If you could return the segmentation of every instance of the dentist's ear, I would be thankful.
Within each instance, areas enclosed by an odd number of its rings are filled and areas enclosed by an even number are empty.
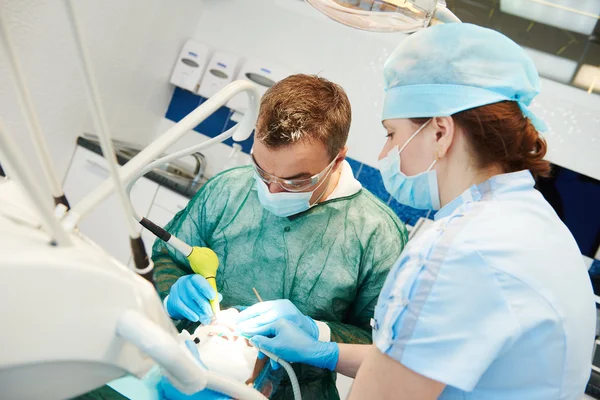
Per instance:
[[[346,146],[344,146],[337,156],[337,159],[332,169],[334,170],[332,171],[336,171],[341,167],[342,163],[345,159],[348,151],[348,147]]]
[[[432,127],[435,131],[437,144],[435,154],[436,159],[440,159],[444,157],[447,153],[452,144],[455,137],[455,132],[456,126],[452,117],[450,116],[443,117],[436,117],[432,119],[431,123]]]

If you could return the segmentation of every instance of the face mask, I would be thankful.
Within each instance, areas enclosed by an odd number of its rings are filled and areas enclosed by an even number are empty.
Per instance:
[[[436,210],[440,209],[439,191],[437,181],[436,171],[432,169],[436,162],[436,159],[425,172],[412,176],[406,176],[400,169],[401,163],[400,154],[408,144],[431,120],[429,120],[418,129],[406,142],[399,151],[397,146],[390,150],[386,157],[379,161],[379,169],[386,189],[392,196],[396,200],[400,203],[417,209]]]
[[[310,200],[313,194],[327,179],[326,177],[317,185],[313,191],[305,192],[288,192],[270,193],[269,188],[259,175],[255,172],[254,174],[259,200],[262,206],[268,211],[279,217],[287,217],[298,214],[307,210],[317,204],[326,191],[324,191],[318,199],[311,205]]]

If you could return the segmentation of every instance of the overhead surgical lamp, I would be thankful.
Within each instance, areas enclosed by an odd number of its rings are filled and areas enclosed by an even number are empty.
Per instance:
[[[311,5],[322,13],[336,21],[348,26],[363,30],[379,32],[398,32],[411,33],[438,23],[461,22],[451,11],[446,8],[445,0],[305,0]]]

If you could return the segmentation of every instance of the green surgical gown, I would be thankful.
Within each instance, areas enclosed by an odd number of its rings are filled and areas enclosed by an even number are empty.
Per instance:
[[[255,288],[264,300],[289,299],[306,315],[327,323],[331,330],[331,340],[340,343],[371,343],[371,320],[380,290],[390,269],[399,256],[407,240],[406,228],[389,208],[364,188],[352,195],[323,202],[303,213],[289,218],[278,217],[263,209],[258,199],[252,167],[240,167],[218,175],[205,184],[185,208],[174,217],[166,227],[169,232],[191,245],[212,248],[218,256],[220,264],[217,274],[217,288],[223,296],[222,307],[249,306],[258,302],[251,288]],[[154,278],[160,296],[164,299],[177,279],[192,272],[185,257],[159,240],[153,246]],[[295,365],[304,399],[338,399],[335,373],[306,365]],[[273,398],[292,399],[291,388],[284,381]],[[196,325],[188,321],[178,321],[177,328],[193,331]]]

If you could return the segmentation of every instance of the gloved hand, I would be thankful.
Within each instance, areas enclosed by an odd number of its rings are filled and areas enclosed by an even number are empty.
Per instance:
[[[242,311],[238,316],[236,330],[255,335],[256,329],[272,323],[280,319],[284,319],[293,323],[299,327],[314,339],[318,339],[319,335],[319,330],[315,321],[311,318],[301,313],[290,300],[284,299],[258,303]]]
[[[229,397],[207,389],[190,395],[185,394],[181,392],[176,388],[171,383],[164,375],[158,384],[158,389],[161,399],[174,400],[227,400],[231,398]],[[201,361],[197,346],[191,341],[186,341],[186,345],[195,358]]]
[[[263,349],[272,353],[284,360],[290,362],[298,362],[333,371],[337,365],[339,354],[339,348],[336,342],[322,342],[315,339],[293,323],[285,319],[281,319],[274,322],[252,330],[252,334],[254,335],[251,339],[252,344],[259,349]],[[242,331],[242,333],[250,333]]]
[[[199,321],[203,324],[210,324],[213,313],[209,301],[214,299],[216,295],[215,291],[204,277],[197,274],[191,274],[178,279],[172,287],[165,303],[168,314],[174,319],[186,319],[195,322]]]

